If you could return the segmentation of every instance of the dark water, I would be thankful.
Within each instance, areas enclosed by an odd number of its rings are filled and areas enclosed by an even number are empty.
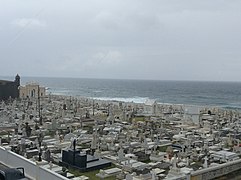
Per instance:
[[[160,81],[138,80],[117,80],[95,79],[62,78],[38,78],[22,77],[21,82],[23,85],[32,81],[38,82],[42,85],[48,87],[48,92],[53,94],[73,96],[95,97],[96,98],[109,100],[110,99],[133,102],[143,102],[147,99],[155,99],[161,103],[189,104],[194,105],[210,105],[228,108],[241,108],[241,82],[209,82],[175,81]]]

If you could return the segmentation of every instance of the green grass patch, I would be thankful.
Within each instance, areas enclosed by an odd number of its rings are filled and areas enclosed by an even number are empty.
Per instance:
[[[108,117],[107,114],[98,114],[100,115],[96,115],[93,117],[100,119],[100,120],[104,120],[104,122],[107,118]]]
[[[151,162],[153,162],[149,159],[148,159],[141,162],[146,163],[147,163],[147,164]]]
[[[100,178],[95,175],[99,173],[99,170],[97,170],[86,172],[81,172],[75,169],[70,168],[69,171],[71,173],[75,175],[76,176],[81,176],[83,175],[89,177],[90,180],[100,180]],[[116,179],[115,176],[110,177],[104,179],[106,180],[114,180]],[[109,169],[116,167],[116,166],[112,164],[113,165],[107,168],[104,168],[104,170]]]
[[[137,122],[137,121],[141,121],[144,122],[145,121],[145,117],[136,117],[132,119]]]
[[[3,136],[7,136],[8,134],[8,132],[4,130],[2,130],[1,132],[0,130],[0,135]]]
[[[158,147],[157,150],[161,152],[166,152],[168,146],[161,146],[163,147]]]

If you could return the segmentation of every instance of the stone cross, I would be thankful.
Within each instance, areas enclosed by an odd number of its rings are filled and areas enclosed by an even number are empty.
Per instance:
[[[55,138],[58,140],[60,140],[59,132],[57,130],[56,133]]]
[[[204,159],[205,160],[203,166],[204,168],[208,168],[208,157],[206,155]]]
[[[189,157],[187,157],[186,160],[186,165],[189,166]]]
[[[156,174],[154,170],[152,170],[151,173],[152,177],[151,180],[156,180]]]
[[[122,148],[122,146],[118,152],[118,157],[119,161],[122,161],[124,158],[124,153]]]
[[[155,155],[157,153],[156,149],[157,151],[157,145],[155,144],[153,148],[154,152]]]
[[[177,161],[176,154],[173,159],[172,166],[173,164],[173,169],[176,169],[177,167]]]

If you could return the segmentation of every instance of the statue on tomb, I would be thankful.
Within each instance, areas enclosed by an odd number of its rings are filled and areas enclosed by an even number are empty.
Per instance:
[[[101,156],[99,150],[97,149],[94,153],[94,157],[100,158]]]
[[[171,157],[172,158],[174,151],[173,153],[173,149],[172,146],[168,146],[166,150],[167,153],[170,161]]]
[[[57,128],[57,122],[56,118],[54,118],[51,120],[52,124],[52,130],[56,130]]]
[[[28,122],[26,122],[25,125],[26,133],[27,137],[30,137],[31,136],[31,132],[32,130],[30,126],[29,127]]]
[[[63,174],[62,174],[65,178],[67,175],[67,171],[66,167],[62,167],[62,170]]]
[[[71,137],[70,140],[71,143],[69,148],[75,150],[76,148],[76,143],[77,141],[75,137]]]
[[[18,128],[17,132],[20,133],[22,132],[21,124],[19,123],[17,128]]]
[[[145,154],[147,154],[148,148],[148,144],[146,138],[145,138],[143,143],[143,147],[145,150]]]
[[[96,149],[97,143],[97,138],[95,134],[94,133],[93,138],[91,142],[91,154],[93,155]]]
[[[104,174],[105,176],[105,174],[104,170],[100,169],[99,172],[99,174],[103,176]]]
[[[73,149],[73,147],[74,137],[71,137],[70,140],[71,144],[70,142],[70,147],[68,148]]]
[[[36,138],[33,144],[33,146],[39,148],[38,139],[39,138]]]
[[[77,106],[74,106],[74,116],[76,116],[78,110]]]
[[[30,148],[33,148],[34,146],[33,142],[31,140],[30,144]]]
[[[86,110],[86,114],[85,118],[87,119],[90,118],[90,114],[88,110]]]
[[[181,148],[182,146],[182,153],[185,153],[185,145],[182,144]]]
[[[44,153],[44,159],[48,162],[52,161],[51,160],[51,153],[49,149],[47,148]]]
[[[15,123],[14,131],[17,136],[18,133],[18,123]]]
[[[9,123],[13,123],[13,117],[11,115],[9,118]]]
[[[186,160],[186,166],[189,166],[189,157],[187,157]]]
[[[176,154],[173,158],[172,163],[172,168],[175,169],[177,168],[177,161]]]
[[[58,130],[56,131],[55,140],[56,138],[59,142],[60,140],[60,138]]]
[[[39,148],[38,157],[38,161],[41,162],[42,160],[42,150],[40,146]]]
[[[22,137],[21,140],[21,150],[22,152],[25,148],[25,145],[26,141],[24,137]]]
[[[152,177],[151,180],[156,180],[156,174],[154,170],[152,170],[151,173]]]
[[[53,164],[51,160],[49,163],[49,169],[52,170],[53,166]]]
[[[73,145],[74,152],[76,149],[76,140],[77,142],[76,138],[74,138]]]
[[[35,130],[36,130],[40,129],[37,123],[35,125]]]
[[[39,146],[41,149],[42,142],[44,137],[42,131],[41,133],[41,129],[38,136],[38,140],[37,138]]]
[[[23,137],[27,137],[26,129],[25,126],[22,130],[22,135]]]
[[[70,127],[67,127],[66,134],[69,134],[70,132]]]
[[[124,155],[124,151],[123,151],[122,147],[121,147],[118,152],[117,155],[118,153],[118,158],[119,162],[123,161],[125,157]]]
[[[63,110],[67,110],[67,105],[65,104],[63,104]]]
[[[128,173],[129,174],[127,174],[125,179],[128,180],[133,180],[133,176],[132,175]]]
[[[196,148],[194,148],[193,151],[193,156],[197,157],[198,155]]]
[[[204,159],[205,160],[203,166],[204,168],[208,168],[208,157],[206,155]]]

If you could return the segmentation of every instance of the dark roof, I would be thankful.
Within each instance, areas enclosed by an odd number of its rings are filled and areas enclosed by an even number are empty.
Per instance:
[[[101,157],[98,161],[94,161],[90,162],[87,163],[87,169],[92,168],[98,166],[109,164],[111,163],[111,162],[105,159],[101,159]]]
[[[15,81],[2,80],[0,80],[0,84],[13,83]]]
[[[21,171],[16,168],[9,168],[1,164],[0,165],[0,174],[4,175],[6,179],[17,179],[15,180],[19,179],[23,179],[25,176]]]

